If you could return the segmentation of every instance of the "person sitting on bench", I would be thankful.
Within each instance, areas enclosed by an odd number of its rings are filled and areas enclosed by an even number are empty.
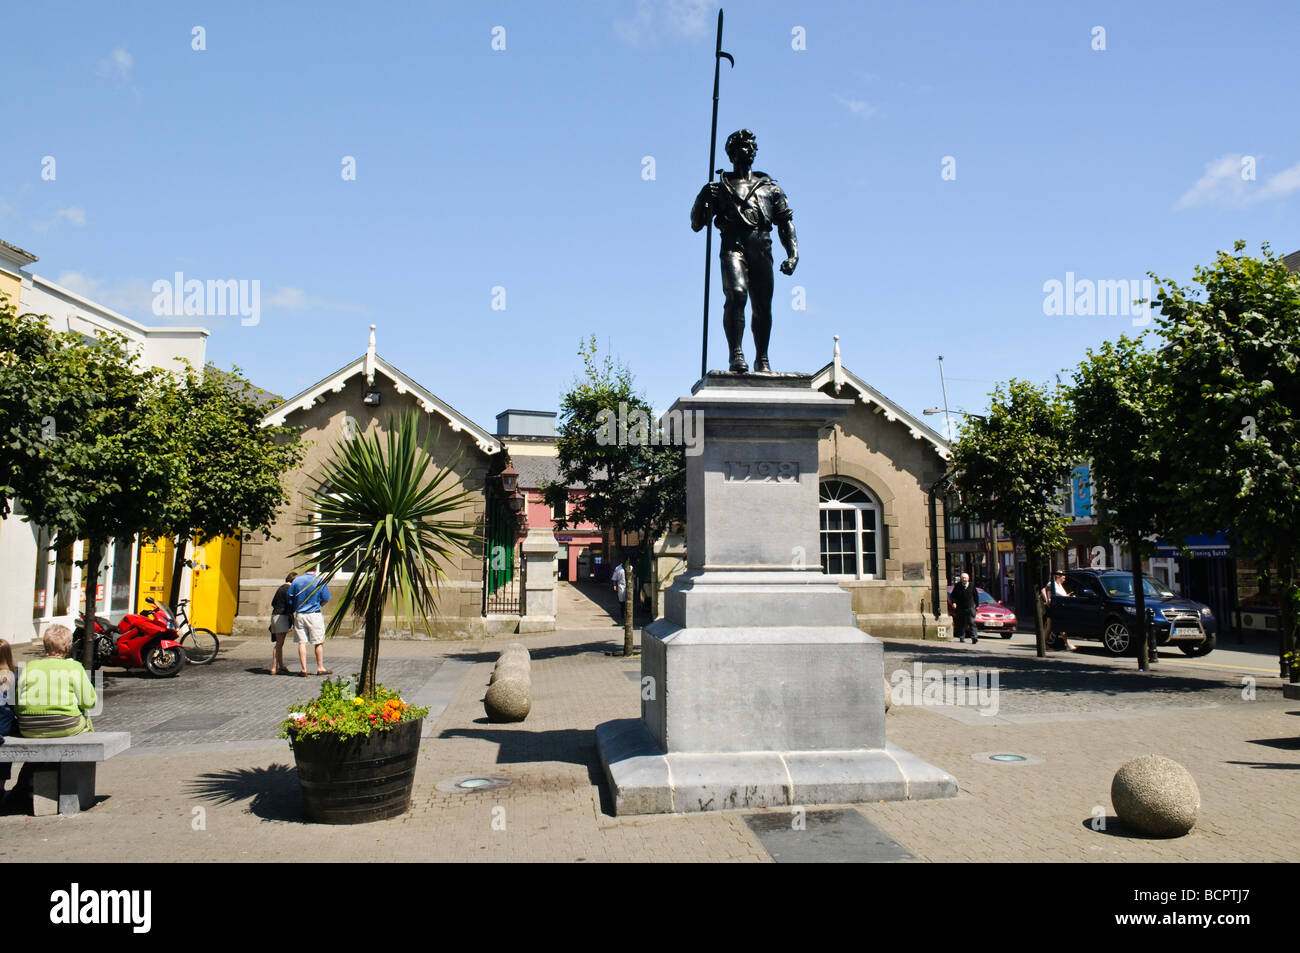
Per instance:
[[[72,633],[66,626],[54,625],[45,630],[43,641],[46,657],[27,662],[18,681],[15,714],[19,735],[29,738],[49,738],[70,736],[94,730],[91,720],[85,713],[96,705],[97,699],[91,680],[80,662],[67,657],[72,644]]]

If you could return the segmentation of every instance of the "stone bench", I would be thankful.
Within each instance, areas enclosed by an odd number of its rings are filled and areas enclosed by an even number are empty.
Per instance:
[[[32,764],[33,817],[57,814],[74,815],[93,806],[95,794],[96,764],[130,748],[130,734],[126,732],[89,732],[83,734],[59,738],[25,738],[9,736],[0,739],[0,762]]]

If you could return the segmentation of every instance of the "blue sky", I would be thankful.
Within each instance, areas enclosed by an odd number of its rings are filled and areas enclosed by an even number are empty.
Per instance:
[[[577,343],[591,333],[629,365],[656,407],[665,407],[698,377],[703,235],[689,232],[688,208],[706,178],[715,5],[621,0],[602,3],[25,4],[8,7],[1,75],[12,94],[0,164],[0,236],[41,256],[32,269],[150,324],[153,281],[173,277],[260,280],[261,322],[248,328],[236,316],[178,320],[210,328],[209,360],[241,367],[261,386],[288,396],[361,354],[373,321],[381,354],[488,429],[504,407],[553,409],[579,367]],[[1045,282],[1139,280],[1150,270],[1182,281],[1238,238],[1286,253],[1300,248],[1300,131],[1293,112],[1298,11],[1294,3],[820,4],[728,3],[724,44],[737,68],[723,67],[718,150],[729,131],[746,126],[758,133],[758,163],[787,190],[802,252],[794,277],[776,276],[772,357],[776,370],[814,370],[828,361],[838,333],[846,366],[914,413],[942,402],[936,355],[944,354],[950,407],[980,411],[994,383],[1014,376],[1045,382],[1101,341],[1134,330],[1128,315],[1045,315]],[[715,260],[710,367],[725,358]],[[793,287],[805,288],[806,311],[791,308]],[[57,161],[53,182],[40,176],[45,155]],[[343,156],[355,157],[355,180],[341,177]],[[193,27],[203,26],[206,50],[193,50]],[[505,310],[493,310],[493,288],[505,288]],[[496,26],[504,28],[505,50],[492,49]]]

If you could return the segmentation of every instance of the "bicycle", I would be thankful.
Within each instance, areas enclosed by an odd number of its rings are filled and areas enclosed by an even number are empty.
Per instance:
[[[210,664],[217,656],[219,649],[219,641],[215,633],[205,628],[194,628],[189,620],[185,608],[190,600],[181,600],[176,607],[174,621],[176,629],[180,634],[178,640],[185,650],[189,663],[200,665]]]

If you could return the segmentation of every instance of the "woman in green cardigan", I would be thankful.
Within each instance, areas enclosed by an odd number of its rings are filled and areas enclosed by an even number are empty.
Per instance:
[[[79,661],[67,658],[72,642],[72,633],[66,626],[54,625],[45,630],[43,638],[46,657],[26,663],[18,680],[15,713],[19,735],[30,738],[49,738],[70,736],[94,730],[90,718],[85,713],[95,706],[97,699],[93,684]]]

